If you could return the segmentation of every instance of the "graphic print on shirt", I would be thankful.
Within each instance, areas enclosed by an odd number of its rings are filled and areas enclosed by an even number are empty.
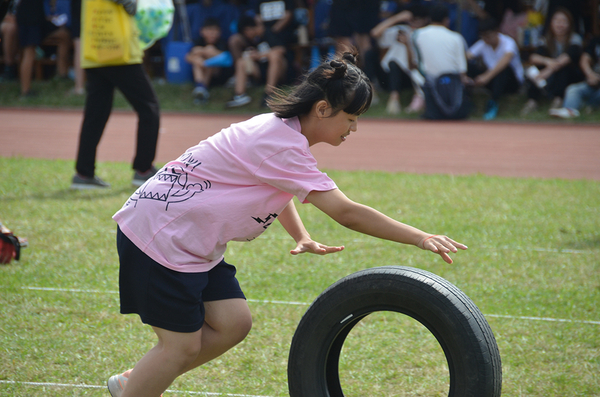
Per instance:
[[[266,230],[273,222],[278,216],[278,214],[276,213],[269,213],[269,215],[263,220],[261,217],[257,216],[251,216],[257,223],[261,224],[263,229]],[[258,235],[250,238],[246,238],[245,241],[251,241],[257,238],[258,236]]]
[[[139,197],[135,198],[131,197],[130,200],[134,202],[134,208],[139,200],[153,200],[165,203],[165,211],[168,211],[169,205],[189,200],[195,195],[204,192],[212,187],[211,181],[207,180],[197,183],[188,183],[188,174],[202,163],[194,158],[191,153],[184,153],[178,160],[182,162],[185,166],[168,166],[160,170],[153,178],[161,182],[172,183],[167,192],[161,185],[159,192],[153,192],[152,188],[157,186],[150,184],[144,184],[135,194]]]
[[[267,229],[273,222],[278,216],[278,214],[276,213],[270,213],[266,218],[265,220],[261,219],[260,217],[256,217],[252,216],[253,219],[258,223],[263,225],[263,229]]]

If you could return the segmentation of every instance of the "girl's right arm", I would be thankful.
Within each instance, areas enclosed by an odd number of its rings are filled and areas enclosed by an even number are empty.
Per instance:
[[[465,245],[454,241],[446,236],[432,235],[411,226],[397,221],[368,206],[357,203],[349,199],[338,189],[327,191],[313,191],[307,196],[307,200],[341,225],[358,232],[380,238],[405,244],[412,244],[422,249],[429,250],[440,255],[448,263],[453,263],[448,252],[457,252],[457,248],[468,249]]]
[[[290,251],[291,255],[296,255],[307,252],[322,255],[338,252],[343,250],[344,246],[328,246],[312,240],[301,219],[296,209],[293,201],[290,201],[284,210],[279,214],[278,219],[281,224],[291,237],[295,240],[297,244],[296,248]]]

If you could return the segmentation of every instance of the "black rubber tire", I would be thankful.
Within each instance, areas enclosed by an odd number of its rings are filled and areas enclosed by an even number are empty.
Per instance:
[[[435,337],[441,346],[448,363],[450,382],[449,397],[499,397],[501,393],[502,372],[500,355],[492,330],[477,306],[458,288],[446,280],[430,272],[409,267],[387,266],[359,271],[340,280],[329,287],[314,301],[302,318],[292,340],[288,364],[288,384],[291,397],[344,397],[339,377],[339,360],[343,344],[350,331],[363,318],[372,312],[383,311],[399,312],[413,318],[425,326]]]

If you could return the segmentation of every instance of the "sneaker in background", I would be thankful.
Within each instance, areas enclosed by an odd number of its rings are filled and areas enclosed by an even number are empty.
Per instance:
[[[549,115],[555,117],[566,119],[574,118],[580,116],[580,112],[578,110],[569,108],[563,108],[550,109],[549,111]]]
[[[489,100],[486,105],[486,109],[484,114],[483,117],[484,120],[492,120],[496,118],[498,111],[498,106],[497,102],[493,100]]]
[[[156,167],[152,166],[148,171],[144,172],[140,172],[136,170],[133,176],[132,183],[133,185],[137,187],[141,186],[148,180],[154,176],[158,171]]]
[[[77,190],[100,189],[109,188],[110,184],[106,183],[97,176],[91,177],[85,177],[78,174],[75,174],[72,179],[72,183],[69,189]]]
[[[231,108],[240,107],[249,104],[251,101],[251,97],[246,94],[241,94],[239,95],[235,95],[232,100],[226,103],[226,108]]]
[[[401,111],[401,105],[399,99],[395,98],[390,98],[387,103],[386,108],[386,112],[391,115],[396,115],[400,113]]]
[[[194,103],[199,104],[201,104],[207,102],[210,97],[210,93],[206,87],[202,85],[197,85],[192,92],[192,94],[194,97]]]

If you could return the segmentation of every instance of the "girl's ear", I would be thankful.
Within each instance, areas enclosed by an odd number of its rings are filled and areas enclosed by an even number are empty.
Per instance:
[[[332,109],[328,102],[324,100],[320,100],[315,104],[315,108],[316,116],[319,118],[325,118],[330,117],[332,113]]]

